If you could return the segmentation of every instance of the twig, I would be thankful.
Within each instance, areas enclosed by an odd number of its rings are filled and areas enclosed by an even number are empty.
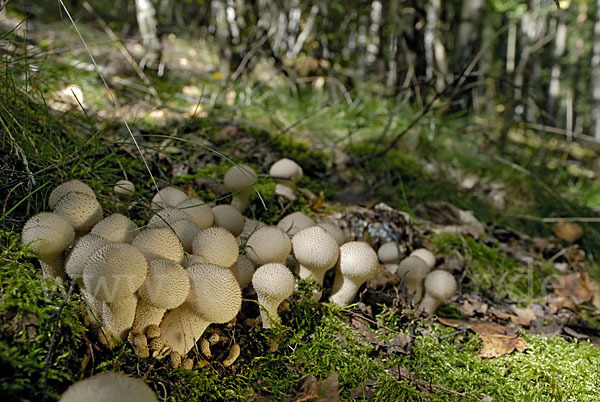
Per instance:
[[[42,394],[42,402],[46,401],[47,383],[50,366],[50,360],[51,356],[54,346],[55,342],[61,315],[62,312],[73,292],[75,287],[75,281],[72,281],[69,287],[68,291],[63,300],[56,314],[56,319],[53,330],[48,351],[46,355],[45,363],[44,368],[43,383]]]

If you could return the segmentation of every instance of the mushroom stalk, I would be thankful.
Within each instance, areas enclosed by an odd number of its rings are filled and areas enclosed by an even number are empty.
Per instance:
[[[418,309],[420,311],[426,312],[426,313],[430,314],[437,310],[442,301],[442,299],[437,299],[426,293],[421,302]]]
[[[197,315],[187,302],[165,314],[160,326],[161,330],[161,338],[172,350],[177,352],[183,356],[195,345],[210,324],[210,322]]]
[[[335,282],[332,291],[332,295],[329,300],[340,306],[347,305],[351,303],[363,282],[357,283],[353,281],[349,278],[342,278],[339,285],[336,287]]]
[[[155,307],[142,298],[141,297],[139,301],[138,301],[135,313],[135,318],[131,330],[140,333],[145,333],[148,326],[153,325],[160,325],[162,319],[167,309]]]
[[[260,314],[261,320],[263,324],[263,328],[271,328],[273,323],[274,324],[280,323],[281,319],[278,314],[278,308],[282,300],[272,298],[267,295],[263,294],[257,294],[257,300],[259,304],[260,310]]]

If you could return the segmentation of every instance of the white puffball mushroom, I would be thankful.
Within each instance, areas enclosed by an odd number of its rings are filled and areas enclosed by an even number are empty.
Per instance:
[[[156,396],[152,390],[143,380],[127,376],[121,373],[111,372],[103,372],[72,384],[61,396],[59,402],[80,402],[84,401],[89,402],[158,402]]]
[[[188,198],[187,194],[182,190],[173,186],[169,186],[162,189],[156,193],[151,202],[151,208],[155,210],[163,209],[167,207],[174,207]]]
[[[200,230],[205,229],[212,226],[214,222],[214,218],[210,206],[202,200],[191,197],[177,204],[176,207],[189,216],[189,220],[193,222]]]
[[[318,224],[318,225],[328,232],[336,241],[338,245],[339,246],[343,245],[346,241],[345,235],[342,229],[332,223],[327,222],[325,223]]]
[[[163,258],[169,259],[178,263],[181,263],[184,255],[184,251],[181,243],[178,237],[170,228],[164,227],[160,227],[158,228],[150,228],[145,230],[140,233],[133,239],[131,244],[139,249],[144,255],[147,260]]]
[[[225,228],[229,231],[236,237],[241,234],[244,228],[245,218],[234,206],[227,204],[219,205],[212,208],[212,213],[214,217],[214,226],[219,227]]]
[[[257,230],[262,227],[268,226],[266,224],[257,220],[245,218],[244,227],[242,233],[239,234],[237,238],[239,245],[245,244],[249,237]]]
[[[408,257],[402,260],[398,266],[396,273],[399,277],[403,279],[408,292],[412,297],[412,302],[417,303],[423,298],[423,289],[425,277],[427,276],[435,264],[435,256],[429,251],[425,249],[417,249],[411,253]]]
[[[231,268],[232,273],[233,273],[239,284],[241,289],[243,289],[251,283],[252,277],[255,271],[254,264],[244,255],[239,255],[236,261]]]
[[[282,196],[290,201],[294,201],[297,199],[295,192],[296,183],[303,177],[303,171],[300,165],[299,165],[294,161],[286,157],[275,162],[271,167],[269,173],[271,176],[282,177],[275,179],[276,183],[275,194]],[[283,177],[290,178],[288,179],[283,179]]]
[[[58,200],[54,209],[55,213],[62,215],[68,219],[77,233],[87,233],[97,223],[103,218],[102,208],[94,196],[93,197],[87,194],[76,192],[70,192]]]
[[[366,243],[357,241],[354,241],[343,244],[340,248],[340,256],[336,268],[336,274],[330,300],[338,305],[343,306],[351,303],[361,285],[375,276],[378,270],[379,264],[376,252]]]
[[[324,229],[318,226],[313,226],[299,231],[291,239],[294,256],[300,265],[299,273],[300,279],[313,279],[317,282],[319,286],[323,286],[323,280],[325,273],[335,265],[339,256],[339,248],[335,239]],[[322,292],[316,291],[315,298],[320,298]]]
[[[299,231],[308,227],[315,226],[316,222],[302,211],[298,211],[289,214],[284,217],[278,222],[277,227],[281,229],[285,232],[290,236],[294,235]]]
[[[448,272],[441,270],[435,270],[428,274],[424,281],[425,291],[425,295],[419,306],[418,310],[431,315],[439,306],[441,302],[449,300],[456,292],[457,288],[457,284],[455,278]]]
[[[240,212],[244,211],[247,205],[248,199],[252,191],[252,187],[257,181],[257,175],[253,168],[247,165],[239,164],[238,165],[232,166],[226,173],[224,177],[224,186],[234,194],[230,204]]]
[[[294,278],[291,272],[285,265],[278,263],[269,263],[258,268],[254,274],[252,280],[253,287],[256,292],[259,305],[263,328],[271,328],[271,324],[279,322],[280,318],[277,311],[280,304],[293,293],[295,285]]]
[[[126,243],[109,243],[95,251],[87,260],[83,273],[83,282],[88,292],[94,297],[105,302],[114,303],[133,294],[142,284],[146,277],[148,266],[143,254],[138,248]]]
[[[429,250],[422,248],[420,248],[415,250],[409,255],[421,258],[432,270],[435,265],[436,261],[436,259],[433,253],[432,254]]]
[[[193,242],[193,254],[201,257],[206,263],[218,265],[222,267],[230,267],[236,262],[239,252],[238,245],[236,240],[232,233],[225,229],[220,227],[211,227],[199,231]]]
[[[83,277],[83,271],[89,257],[98,249],[110,243],[107,239],[101,236],[91,233],[90,233],[77,240],[68,255],[65,262],[65,270],[68,276],[76,281]]]
[[[85,194],[95,199],[96,197],[94,192],[90,186],[79,180],[71,180],[57,186],[50,194],[48,200],[48,204],[51,209],[54,209],[59,200],[66,195],[71,192],[76,192],[80,193]]]
[[[111,242],[116,242],[129,243],[137,235],[138,231],[136,224],[127,217],[119,213],[115,213],[103,219],[99,222],[91,229],[91,233],[103,237]]]
[[[135,188],[134,184],[130,181],[126,180],[123,179],[116,182],[114,187],[113,189],[114,193],[120,196],[129,197],[133,197],[135,193]]]
[[[398,268],[399,258],[399,247],[396,241],[391,241],[385,243],[380,246],[377,252],[379,260],[381,261],[390,273],[395,274]]]
[[[30,218],[23,227],[21,235],[23,244],[29,247],[29,249],[39,256],[51,255],[60,253],[67,249],[74,240],[75,236],[74,230],[69,220],[60,214],[49,212],[43,212]]]
[[[126,297],[120,299],[110,303],[108,302],[103,302],[102,309],[102,324],[109,333],[120,340],[124,340],[131,328],[134,321],[135,314],[138,301],[136,295],[132,293]]]
[[[182,210],[175,207],[167,207],[160,210],[149,219],[147,226],[148,228],[161,227],[168,227],[174,223],[180,220],[190,220],[190,217]]]
[[[270,226],[266,226],[258,229],[252,234],[246,243],[246,256],[257,266],[275,262],[285,264],[287,258],[291,251],[292,244],[287,234],[277,227]]]

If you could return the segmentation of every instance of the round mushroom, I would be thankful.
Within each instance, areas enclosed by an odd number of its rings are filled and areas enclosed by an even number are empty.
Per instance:
[[[338,245],[339,246],[343,245],[346,241],[345,235],[342,229],[332,223],[326,222],[327,223],[322,223],[317,226],[319,226],[326,230],[336,241]]]
[[[69,192],[58,200],[55,206],[54,211],[68,219],[77,233],[87,233],[97,223],[103,218],[102,208],[94,196],[78,192]]]
[[[275,179],[276,183],[275,194],[283,197],[291,201],[295,201],[297,199],[295,192],[296,183],[303,177],[303,171],[300,165],[299,165],[294,161],[286,157],[275,162],[271,167],[269,173],[272,176],[279,177]],[[288,178],[290,179],[283,179]]]
[[[83,276],[84,268],[89,257],[98,249],[110,243],[107,239],[98,235],[91,233],[89,233],[76,241],[65,261],[65,270],[68,276],[74,280],[80,280]]]
[[[400,251],[398,243],[394,241],[390,241],[385,243],[380,246],[377,252],[379,260],[381,261],[390,273],[395,274],[398,268]]]
[[[76,192],[80,193],[85,194],[95,199],[96,197],[94,192],[90,186],[79,180],[71,180],[57,186],[50,194],[48,200],[48,204],[51,209],[54,209],[59,200],[66,195],[71,192]]]
[[[241,234],[244,228],[245,218],[235,207],[231,205],[226,204],[224,205],[218,205],[212,208],[212,213],[214,217],[214,226],[219,227],[225,228],[229,231],[236,237]]]
[[[401,261],[396,271],[396,274],[403,279],[407,290],[409,294],[412,298],[412,302],[416,304],[423,298],[423,289],[425,277],[428,275],[435,264],[435,258],[432,253],[425,249],[417,249],[411,253],[408,257]]]
[[[165,258],[173,261],[177,263],[181,263],[184,255],[184,251],[181,243],[177,235],[169,228],[165,227],[159,228],[150,228],[141,232],[133,239],[131,244],[139,249],[143,254],[147,260]]]
[[[418,310],[431,315],[439,306],[441,302],[449,300],[456,292],[457,288],[457,284],[455,278],[448,272],[441,270],[435,270],[428,274],[424,281],[425,289],[425,295],[419,306]]]
[[[252,187],[257,181],[257,176],[255,171],[249,165],[239,164],[231,167],[226,173],[224,177],[224,186],[234,194],[230,204],[240,212],[244,211],[247,205],[248,199],[251,193]]]
[[[365,282],[373,278],[378,270],[379,264],[376,252],[367,243],[354,241],[343,244],[340,248],[340,256],[336,268],[336,275],[330,300],[338,305],[343,306],[351,303],[361,285]]]
[[[203,201],[196,198],[190,197],[176,205],[176,207],[188,215],[188,219],[194,223],[200,230],[205,229],[212,226],[214,222],[214,217],[211,209],[209,205]]]
[[[235,262],[231,268],[231,270],[239,284],[241,289],[243,289],[249,285],[252,279],[252,277],[255,271],[255,268],[252,262],[244,255],[240,254],[237,259],[236,264]]]
[[[158,402],[156,396],[149,386],[140,379],[129,377],[123,374],[114,372],[103,372],[72,384],[62,395],[59,402],[105,401],[118,402]]]
[[[258,229],[252,234],[246,243],[246,256],[257,266],[275,262],[285,264],[287,258],[290,253],[292,245],[288,235],[278,228],[270,226],[266,226]]]
[[[156,210],[163,209],[167,207],[174,207],[188,198],[187,194],[182,190],[176,187],[168,186],[158,191],[152,199],[151,204],[152,209]]]
[[[119,242],[128,243],[138,234],[138,229],[134,222],[127,217],[119,213],[115,213],[103,219],[99,222],[91,229],[91,233],[95,234],[104,238],[111,242]]]
[[[120,180],[118,181],[117,181],[113,189],[114,193],[120,196],[128,197],[132,197],[135,193],[135,187],[133,183],[127,180]]]
[[[213,227],[205,229],[201,229],[193,241],[193,254],[201,257],[206,263],[218,265],[222,267],[230,267],[236,262],[238,255],[238,245],[236,240],[232,233],[225,229],[220,227]]]
[[[257,293],[257,297],[260,308],[260,314],[262,321],[263,328],[271,328],[271,323],[277,323],[281,320],[277,311],[280,304],[293,293],[295,285],[293,276],[289,269],[284,265],[279,263],[269,263],[259,267],[254,274],[252,280],[253,287]]]
[[[299,231],[308,227],[314,226],[316,225],[315,221],[303,212],[298,211],[287,215],[281,219],[277,225],[277,227],[286,232],[289,236],[293,236]]]

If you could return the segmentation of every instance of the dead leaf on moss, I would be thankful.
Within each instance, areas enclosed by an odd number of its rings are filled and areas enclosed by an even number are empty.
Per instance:
[[[476,333],[482,335],[489,335],[506,334],[506,327],[499,324],[493,322],[475,321],[465,321],[461,320],[451,319],[442,318],[438,317],[438,321],[444,325],[449,326],[460,329],[467,330],[471,330]]]
[[[330,376],[323,380],[318,380],[312,375],[306,378],[302,386],[302,392],[294,400],[294,402],[326,401],[341,402],[339,395],[338,376],[339,378],[338,372],[334,371]]]
[[[583,228],[579,224],[572,222],[559,221],[554,225],[552,229],[554,234],[559,238],[567,242],[571,243],[575,241],[581,237],[583,233]]]
[[[515,350],[522,352],[524,351],[526,344],[525,340],[520,337],[514,337],[505,335],[493,334],[478,334],[483,343],[482,348],[478,355],[480,358],[492,358],[499,357],[503,355],[511,353]]]
[[[531,322],[538,318],[533,310],[533,306],[531,305],[525,308],[519,308],[515,306],[512,306],[512,311],[516,314],[510,316],[511,321],[518,325],[530,326]]]
[[[555,278],[551,283],[554,289],[555,297],[551,301],[555,309],[566,308],[573,310],[578,306],[589,301],[595,296],[596,302],[600,306],[600,294],[594,295],[600,292],[599,286],[595,281],[591,280],[588,274],[578,272]]]

